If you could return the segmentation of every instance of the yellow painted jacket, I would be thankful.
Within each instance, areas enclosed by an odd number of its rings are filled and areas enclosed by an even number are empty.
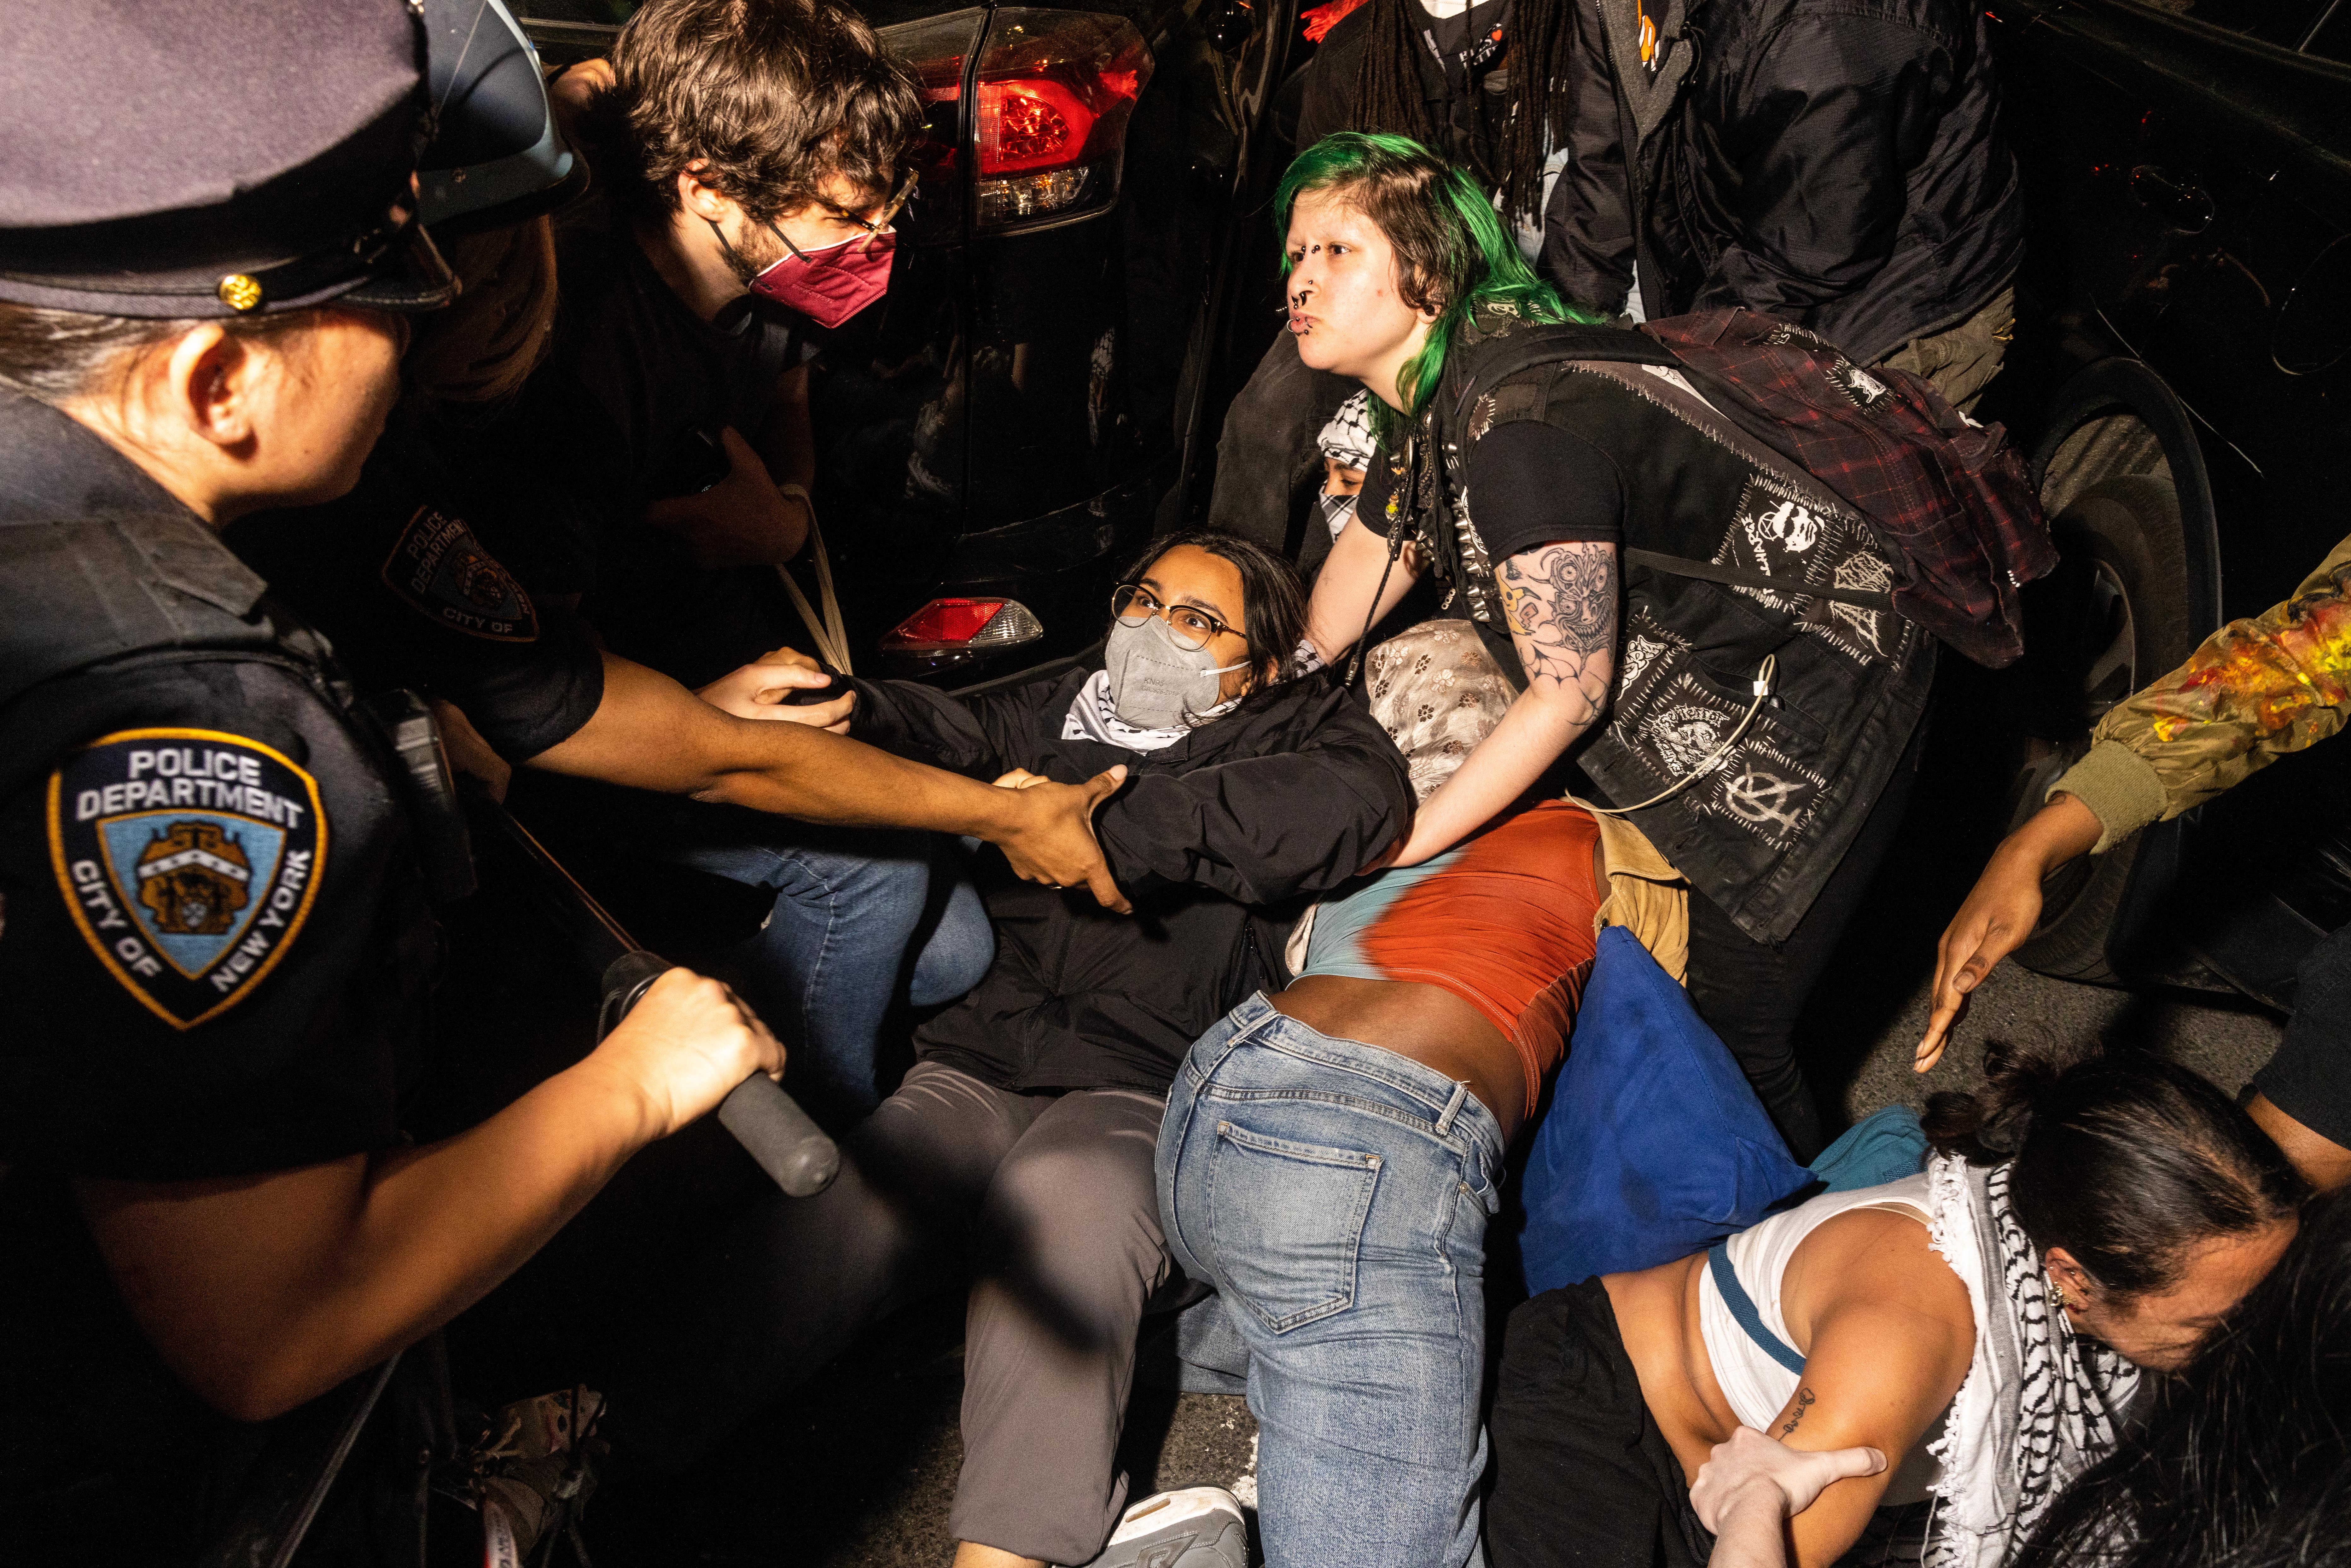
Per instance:
[[[2181,666],[2114,706],[2096,726],[2090,752],[2048,790],[2074,794],[2096,813],[2104,829],[2094,852],[2102,852],[2152,821],[2171,818],[2228,789],[2283,754],[2302,750],[2340,731],[2351,714],[2351,538],[2346,538],[2288,600],[2255,618],[2232,622],[2213,633]]]

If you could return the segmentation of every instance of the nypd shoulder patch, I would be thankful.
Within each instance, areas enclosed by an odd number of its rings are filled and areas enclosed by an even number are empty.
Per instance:
[[[483,548],[466,523],[426,506],[419,507],[402,529],[381,570],[382,580],[394,593],[430,619],[452,630],[486,640],[517,643],[534,642],[539,633],[535,610],[528,595],[513,575]]]
[[[192,727],[118,731],[83,748],[52,775],[47,796],[47,829],[54,869],[82,935],[108,970],[147,1008],[175,1028],[185,1030],[218,1016],[249,995],[291,947],[313,904],[328,850],[328,826],[315,779],[276,749],[237,736]]]

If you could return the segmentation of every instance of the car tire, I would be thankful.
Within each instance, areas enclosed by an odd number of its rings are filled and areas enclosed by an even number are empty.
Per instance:
[[[2091,728],[2115,704],[2182,662],[2195,646],[2179,497],[2169,479],[2147,474],[2104,478],[2083,491],[2049,525],[2062,563],[2044,586],[2037,586],[2032,613],[2044,644],[2033,658],[2034,707],[2046,746],[2020,773],[2011,830],[2040,810],[2048,785],[2086,750]],[[2116,915],[2148,840],[2145,833],[2127,844],[2062,867],[2044,883],[2042,923],[2013,956],[2025,967],[2056,977],[2111,985],[2121,981],[2109,949]]]

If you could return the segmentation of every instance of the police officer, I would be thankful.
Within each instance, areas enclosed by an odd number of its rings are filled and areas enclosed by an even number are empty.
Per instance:
[[[321,1394],[452,1316],[526,1259],[638,1148],[705,1113],[749,1072],[781,1071],[775,1039],[716,982],[674,971],[591,1055],[469,1132],[429,1147],[402,1147],[395,1114],[432,942],[393,758],[349,697],[325,649],[219,542],[214,529],[251,508],[325,501],[350,486],[394,397],[404,315],[446,303],[450,276],[411,214],[412,170],[425,127],[418,20],[402,0],[282,0],[260,27],[206,0],[145,0],[135,7],[16,0],[0,20],[0,1560],[170,1563],[198,1546],[237,1448],[209,1412],[256,1422]]]

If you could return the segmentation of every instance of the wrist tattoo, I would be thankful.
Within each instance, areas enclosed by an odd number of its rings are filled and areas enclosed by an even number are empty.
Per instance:
[[[1781,1427],[1777,1435],[1782,1442],[1794,1432],[1809,1409],[1816,1401],[1817,1396],[1808,1386],[1800,1386],[1795,1397],[1796,1406]]]

